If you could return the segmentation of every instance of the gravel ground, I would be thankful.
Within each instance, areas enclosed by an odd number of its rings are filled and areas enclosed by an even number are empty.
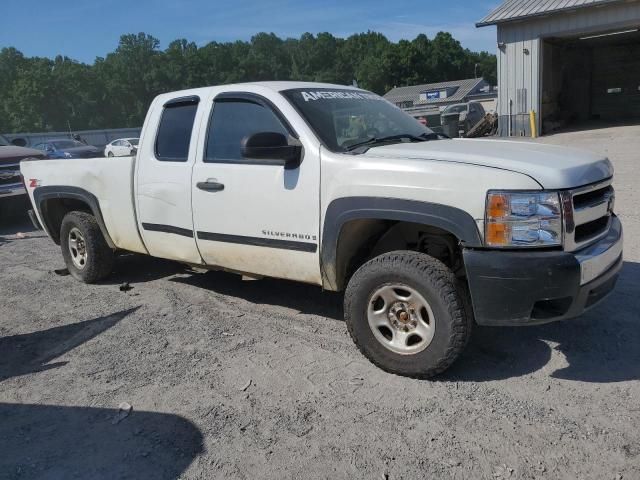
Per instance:
[[[193,272],[173,263],[131,255],[119,259],[114,277],[99,286],[87,286],[53,272],[63,266],[58,247],[20,221],[0,229],[0,478],[133,478],[137,479],[206,478],[355,478],[640,479],[640,309],[640,226],[638,185],[639,126],[549,136],[541,141],[584,147],[609,154],[617,169],[617,208],[626,229],[626,262],[617,290],[607,301],[577,320],[536,328],[477,328],[468,349],[450,371],[436,381],[417,381],[389,375],[370,365],[353,346],[341,317],[341,297],[309,286],[274,280],[243,282],[231,274]],[[118,286],[127,281],[133,289],[122,292]]]

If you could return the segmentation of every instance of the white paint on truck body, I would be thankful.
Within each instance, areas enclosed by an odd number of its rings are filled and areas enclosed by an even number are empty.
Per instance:
[[[484,228],[485,198],[488,190],[497,189],[536,190],[541,188],[537,182],[528,176],[519,173],[493,168],[423,159],[409,159],[392,156],[378,156],[374,153],[369,154],[348,156],[333,153],[323,149],[322,212],[325,212],[332,201],[339,198],[363,196],[413,200],[451,206],[469,213],[476,221],[481,236],[483,236]]]
[[[325,214],[332,200],[358,196],[381,197],[434,203],[461,209],[474,217],[482,237],[487,190],[530,190],[571,188],[611,176],[612,170],[609,160],[591,154],[528,143],[443,140],[374,147],[363,154],[335,153],[325,149],[304,119],[280,92],[289,89],[354,89],[350,87],[299,82],[264,82],[187,90],[158,96],[152,103],[144,123],[137,157],[54,160],[22,163],[24,177],[39,179],[41,185],[63,185],[83,188],[97,197],[108,231],[117,248],[195,264],[204,264],[253,274],[296,280],[321,285],[320,255]],[[299,169],[285,170],[283,166],[240,163],[209,163],[204,161],[207,132],[215,97],[224,92],[252,93],[264,97],[277,107],[298,135],[305,154]],[[187,162],[159,161],[155,155],[156,133],[166,101],[197,95],[199,100]],[[288,234],[309,235],[309,242],[317,245],[316,251],[295,251],[254,244],[256,240],[286,239]],[[224,191],[207,192],[197,188],[197,184],[208,180],[224,183]],[[145,224],[166,225],[180,229],[182,234],[144,229]],[[198,232],[209,232],[209,239],[198,238]],[[219,238],[225,236],[246,239],[238,241]],[[28,192],[33,201],[33,188]]]
[[[206,109],[200,121],[200,133],[197,145],[197,160],[194,165],[192,187],[194,230],[250,238],[268,238],[278,240],[292,240],[294,234],[297,241],[316,245],[316,251],[298,251],[208,240],[198,240],[198,247],[205,262],[234,270],[321,285],[319,248],[320,144],[308,127],[288,101],[276,91],[261,85],[244,85],[235,87],[214,87],[205,103]],[[256,94],[272,103],[285,117],[303,145],[304,157],[298,169],[286,169],[281,165],[221,163],[204,162],[208,126],[215,97],[221,92],[238,92]],[[208,180],[224,184],[224,191],[209,192],[198,189],[195,185]]]
[[[174,94],[167,94],[156,97],[149,109],[142,129],[137,158],[135,186],[138,228],[151,255],[194,264],[203,264],[194,236],[190,237],[145,229],[143,224],[166,225],[186,230],[193,231],[192,204],[192,172],[196,157],[196,148],[199,138],[198,119],[204,115],[211,88],[200,88]],[[163,113],[163,104],[177,97],[198,96],[200,100],[190,141],[188,160],[184,162],[158,160],[156,156],[156,139],[158,127]]]
[[[138,233],[136,215],[133,200],[133,190],[132,181],[133,177],[134,157],[115,157],[111,158],[33,160],[21,162],[21,171],[28,184],[28,179],[37,179],[40,186],[68,186],[81,188],[91,193],[97,198],[107,231],[115,245],[120,249],[144,254],[148,253]],[[34,188],[27,188],[30,199],[34,203],[33,194]],[[38,217],[41,225],[45,225],[42,218]]]

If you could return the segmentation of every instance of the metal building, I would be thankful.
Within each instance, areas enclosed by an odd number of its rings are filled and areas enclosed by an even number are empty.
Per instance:
[[[477,24],[478,27],[497,25],[498,76],[499,98],[498,103],[499,133],[504,136],[531,136],[530,112],[535,112],[537,132],[548,133],[556,129],[595,122],[640,121],[640,0],[507,0]]]
[[[414,117],[421,119],[429,119],[426,123],[433,127],[433,118],[437,119],[436,126],[440,121],[440,114],[447,106],[461,103],[474,102],[480,103],[487,112],[495,112],[497,92],[485,81],[481,78],[461,80],[401,87],[396,87],[385,94],[384,98],[393,103]]]

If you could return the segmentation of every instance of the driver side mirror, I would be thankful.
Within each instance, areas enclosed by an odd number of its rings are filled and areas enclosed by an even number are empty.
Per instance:
[[[302,159],[302,146],[297,140],[293,139],[290,142],[287,137],[281,133],[273,132],[260,132],[248,136],[243,139],[241,145],[241,152],[244,158],[264,160],[271,164],[282,164],[287,169],[297,168],[300,164]]]

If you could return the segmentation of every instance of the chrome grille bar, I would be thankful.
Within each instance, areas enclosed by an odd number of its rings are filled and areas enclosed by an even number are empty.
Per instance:
[[[564,248],[568,251],[575,251],[585,247],[597,241],[606,235],[610,227],[615,195],[612,186],[612,178],[602,182],[570,190],[562,193],[563,208],[565,217],[564,226]],[[586,232],[582,235],[581,231]]]

